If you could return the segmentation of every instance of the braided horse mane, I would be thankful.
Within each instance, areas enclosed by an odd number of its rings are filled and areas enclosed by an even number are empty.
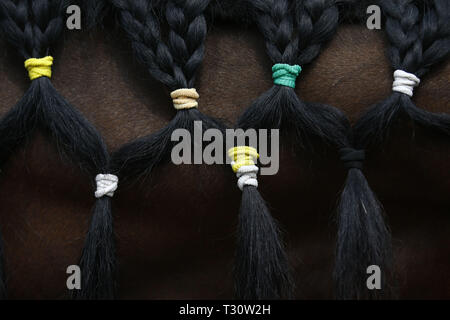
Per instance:
[[[231,263],[235,248],[234,235],[241,194],[229,169],[206,166],[176,166],[164,162],[141,184],[121,185],[113,201],[114,225],[117,236],[119,269],[117,281],[120,297],[178,297],[203,298],[232,297]],[[2,212],[0,216],[9,297],[60,297],[65,295],[66,266],[78,263],[92,215],[94,175],[100,172],[79,171],[73,163],[76,157],[69,153],[62,159],[45,131],[38,128],[29,138],[20,142],[2,166],[0,189]],[[445,195],[449,188],[445,161],[448,157],[448,142],[440,133],[412,123],[406,115],[400,115],[390,130],[384,145],[369,147],[363,173],[384,206],[392,232],[399,284],[408,277],[408,283],[398,288],[401,297],[420,297],[425,288],[431,297],[444,297],[443,285],[433,271],[448,265],[445,229],[449,204]],[[65,39],[53,48],[55,59],[53,85],[102,135],[111,154],[125,144],[163,128],[174,116],[167,90],[135,61],[125,34],[116,24],[116,13],[107,5],[102,12],[105,24],[91,31],[65,32]],[[281,226],[296,284],[295,298],[320,298],[333,296],[332,275],[336,228],[332,222],[332,212],[345,180],[346,172],[339,160],[337,149],[313,138],[311,144],[319,150],[324,149],[327,157],[282,145],[280,169],[278,175],[260,177],[260,191]],[[201,96],[199,111],[226,124],[235,123],[252,102],[272,85],[270,70],[272,63],[265,51],[265,41],[254,23],[254,12],[246,2],[223,2],[220,6],[213,1],[207,11],[208,33],[205,44],[205,57],[196,79],[196,87]],[[301,72],[295,91],[302,101],[313,101],[333,106],[345,112],[352,123],[356,123],[366,109],[390,95],[392,82],[392,67],[385,53],[390,43],[384,32],[367,30],[363,24],[347,24],[343,22],[319,56]],[[22,66],[24,59],[1,39],[0,73],[6,75],[0,85],[2,115],[11,110],[30,85]],[[448,112],[448,84],[449,66],[447,59],[431,67],[414,94],[414,105],[435,113]],[[430,274],[428,285],[412,279],[424,271]],[[348,13],[352,7],[350,1],[339,4],[340,13]],[[364,15],[360,12],[344,19],[365,22]],[[424,1],[415,1],[419,10]],[[175,273],[181,277],[176,281],[172,278]],[[411,269],[406,273],[404,269],[408,264]]]

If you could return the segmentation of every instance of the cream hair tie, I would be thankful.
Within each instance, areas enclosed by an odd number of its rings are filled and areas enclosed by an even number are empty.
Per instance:
[[[197,92],[195,88],[181,88],[183,89],[178,89],[171,92],[171,97],[173,101],[174,108],[178,110],[183,109],[197,108],[198,104],[197,99],[199,98],[199,94]]]

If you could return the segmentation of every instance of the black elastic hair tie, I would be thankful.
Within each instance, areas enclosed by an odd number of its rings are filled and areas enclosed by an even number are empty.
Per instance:
[[[356,168],[361,170],[363,167],[363,162],[365,159],[365,151],[363,150],[358,150],[351,148],[342,148],[339,150],[340,156],[340,160],[344,161],[344,165],[347,169]]]

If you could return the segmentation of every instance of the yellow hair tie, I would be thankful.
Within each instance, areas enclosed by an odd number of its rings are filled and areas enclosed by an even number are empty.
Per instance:
[[[171,97],[173,101],[174,108],[178,110],[183,109],[197,108],[198,104],[197,99],[199,98],[199,94],[197,92],[195,88],[181,88],[183,89],[178,89],[171,92]]]
[[[51,78],[52,73],[51,68],[51,67],[53,63],[53,57],[49,56],[47,56],[43,58],[31,58],[26,60],[24,64],[26,69],[28,70],[30,80],[33,80],[37,78],[45,76],[46,77]]]
[[[231,165],[234,172],[236,172],[243,166],[250,166],[255,165],[256,160],[259,156],[259,155],[256,149],[252,147],[244,146],[237,146],[239,147],[235,147],[228,150],[228,154],[232,161]]]

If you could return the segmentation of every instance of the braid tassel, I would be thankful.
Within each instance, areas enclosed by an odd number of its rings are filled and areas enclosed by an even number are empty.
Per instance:
[[[229,149],[228,154],[232,161],[231,165],[238,178],[238,186],[242,192],[242,200],[239,215],[237,243],[234,272],[236,299],[276,299],[291,298],[293,291],[293,283],[286,253],[280,237],[280,232],[277,224],[271,215],[265,203],[257,189],[258,184],[256,176],[258,168],[255,164],[258,154],[255,148],[243,146]]]

